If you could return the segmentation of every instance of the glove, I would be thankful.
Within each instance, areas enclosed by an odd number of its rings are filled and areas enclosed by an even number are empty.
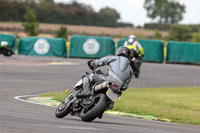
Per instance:
[[[92,66],[91,63],[93,60],[91,60],[87,62],[89,69],[93,70],[94,69],[96,68]]]
[[[142,60],[143,57],[141,56],[137,58],[139,59],[137,60]]]
[[[138,58],[138,60],[142,60],[142,59],[144,56],[144,54],[140,54]]]

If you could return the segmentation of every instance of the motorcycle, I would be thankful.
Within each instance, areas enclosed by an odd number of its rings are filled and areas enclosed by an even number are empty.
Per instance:
[[[3,40],[0,44],[0,54],[3,54],[5,56],[12,56],[14,53],[10,47],[9,48],[8,42],[4,41]]]
[[[78,81],[74,87],[74,89],[61,103],[57,108],[55,114],[56,118],[62,118],[70,114],[74,116],[80,117],[82,121],[86,122],[90,122],[94,120],[98,117],[100,120],[102,117],[104,112],[113,108],[114,107],[114,103],[118,97],[119,99],[121,95],[121,92],[119,86],[114,84],[114,83],[107,81],[105,81],[101,83],[91,83],[91,91],[92,89],[90,96],[87,96],[77,97],[77,94],[83,92],[82,81],[82,79]],[[93,69],[93,73],[102,73],[101,70],[96,71],[94,70]],[[87,72],[86,75],[88,74]]]
[[[141,57],[137,58],[133,57],[131,60],[131,63],[130,64],[133,71],[133,75],[137,78],[139,78],[140,72],[140,68],[142,64],[142,59],[138,59]]]

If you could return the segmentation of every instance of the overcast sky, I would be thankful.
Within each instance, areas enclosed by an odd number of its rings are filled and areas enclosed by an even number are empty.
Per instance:
[[[147,18],[147,13],[143,6],[145,0],[75,0],[79,3],[84,3],[82,4],[90,5],[97,13],[101,8],[108,7],[115,9],[120,15],[122,23],[123,22],[127,22],[132,23],[136,26],[142,26],[146,23],[150,22],[154,22],[151,19]],[[186,8],[186,12],[184,15],[184,19],[179,23],[182,24],[200,24],[200,13],[199,15],[200,9],[200,0],[176,0],[178,1],[182,4],[184,4]],[[74,0],[53,0],[56,2],[61,2],[68,3]]]

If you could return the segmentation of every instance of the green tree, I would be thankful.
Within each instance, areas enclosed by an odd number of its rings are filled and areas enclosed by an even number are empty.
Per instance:
[[[191,39],[192,33],[191,35],[191,30],[189,26],[183,25],[172,24],[170,28],[169,34],[170,32],[170,38],[171,40],[180,41],[187,41]]]
[[[120,16],[118,12],[114,9],[107,7],[106,8],[102,8],[99,12],[98,14],[103,25],[104,26],[108,26],[117,27],[118,23],[117,20],[120,19]]]
[[[37,36],[39,33],[39,29],[38,31],[39,25],[36,20],[36,15],[34,11],[32,10],[31,10],[27,12],[24,17],[26,21],[25,23],[22,23],[22,25],[24,28],[24,32],[29,36]]]
[[[162,35],[160,31],[159,33],[159,30],[156,29],[154,32],[154,34],[153,38],[156,39],[162,39]]]
[[[66,26],[61,26],[57,32],[56,30],[56,34],[55,37],[60,37],[66,39],[67,42],[68,38],[68,31]]]
[[[145,0],[144,7],[147,11],[147,16],[152,19],[158,19],[159,21],[159,23],[166,23],[164,24],[171,23],[177,23],[183,19],[183,13],[185,13],[185,6],[180,4],[181,3],[174,1],[176,0]]]
[[[25,21],[24,16],[26,13],[27,9],[31,9],[35,11],[35,13],[37,16],[37,22],[48,23],[70,24],[75,25],[92,25],[97,26],[118,27],[133,27],[133,24],[130,23],[118,22],[120,15],[117,11],[108,7],[102,9],[98,12],[95,12],[93,8],[89,5],[82,4],[77,2],[78,1],[73,1],[69,3],[64,3],[60,2],[55,4],[54,0],[4,0],[0,0],[0,21],[8,21],[23,22]]]
[[[200,40],[200,33],[193,33],[191,41],[194,42],[198,42],[199,44]]]

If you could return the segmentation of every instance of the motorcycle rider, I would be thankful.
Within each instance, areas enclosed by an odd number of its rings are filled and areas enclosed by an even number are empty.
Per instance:
[[[134,55],[133,56],[137,58],[141,58],[141,60],[144,55],[144,51],[143,48],[136,38],[136,36],[131,34],[132,35],[130,35],[128,40],[124,42],[124,46],[128,47],[132,52],[133,50],[137,52],[134,52]]]
[[[4,41],[3,40],[0,44],[0,48],[3,47],[8,46],[8,42]]]
[[[118,48],[116,52],[116,57],[115,55],[111,55],[103,57],[99,59],[88,61],[88,65],[91,70],[95,69],[98,67],[104,66],[106,65],[108,66],[107,73],[108,74],[87,74],[82,77],[83,87],[84,92],[80,93],[82,94],[77,94],[77,97],[85,96],[89,96],[91,91],[91,88],[90,83],[93,83],[107,81],[113,82],[120,87],[120,90],[123,91],[127,89],[130,82],[132,78],[133,74],[132,70],[130,66],[131,52],[127,47],[122,46]]]
[[[143,48],[136,38],[136,36],[131,34],[132,35],[130,35],[128,40],[124,42],[124,46],[128,47],[131,51],[132,53],[132,57],[136,57],[134,58],[140,62],[142,62],[142,58],[144,57],[144,52]],[[132,61],[131,60],[131,65],[133,69],[134,72],[134,67],[135,67]]]
[[[11,56],[13,53],[14,55],[14,53],[10,47],[7,41],[2,41],[0,44],[0,54],[3,54],[5,56]]]

